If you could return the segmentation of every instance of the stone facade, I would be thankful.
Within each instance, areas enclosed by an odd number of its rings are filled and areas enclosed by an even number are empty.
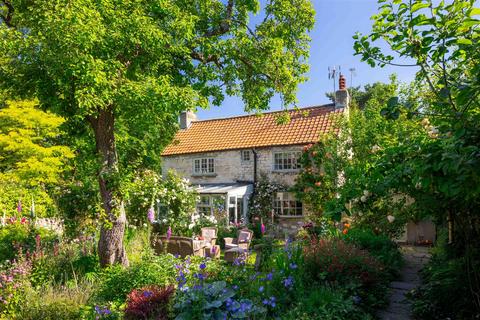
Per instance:
[[[170,156],[163,157],[162,170],[165,174],[168,170],[173,169],[186,178],[188,178],[192,184],[219,183],[234,183],[240,181],[254,181],[254,169],[253,154],[251,154],[251,160],[247,162],[242,161],[241,154],[241,150],[227,150],[225,151],[211,152]],[[290,172],[277,172],[273,170],[273,157],[276,152],[303,151],[303,146],[293,145],[295,146],[284,146],[256,149],[257,155],[257,177],[263,174],[267,176],[270,181],[282,184],[291,187],[294,183],[299,171],[295,170]],[[193,166],[194,160],[201,158],[215,158],[215,174],[205,174],[197,175],[193,174]]]
[[[177,155],[163,157],[163,162],[162,169],[164,173],[172,169],[186,178],[193,184],[223,183],[250,182],[254,182],[254,166],[253,153],[250,153],[250,161],[246,162],[242,160],[242,156],[241,151],[250,149],[243,149],[241,150],[228,150],[224,151]],[[257,156],[257,179],[262,175],[268,177],[269,181],[281,184],[288,187],[293,186],[300,170],[284,171],[274,171],[274,154],[278,152],[297,152],[303,150],[304,145],[291,145],[289,146],[280,146],[265,148],[259,148],[255,149]],[[278,217],[276,221],[278,227],[277,236],[290,235],[294,235],[303,224],[304,217]],[[196,175],[193,172],[194,160],[202,158],[215,158],[215,173]]]

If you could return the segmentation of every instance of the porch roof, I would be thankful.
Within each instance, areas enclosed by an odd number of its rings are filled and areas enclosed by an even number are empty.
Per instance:
[[[244,188],[249,186],[253,186],[253,183],[213,183],[209,184],[203,184],[195,186],[194,186],[197,192],[201,194],[224,194],[228,193],[237,189],[244,189]]]

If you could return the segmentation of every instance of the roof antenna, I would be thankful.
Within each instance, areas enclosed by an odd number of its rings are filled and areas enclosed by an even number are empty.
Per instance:
[[[333,81],[333,90],[335,93],[336,89],[336,83],[337,75],[340,74],[341,74],[341,68],[339,64],[338,66],[338,70],[337,72],[336,66],[328,67],[328,79],[332,79]]]
[[[349,68],[350,74],[350,87],[353,88],[353,77],[356,77],[357,73],[356,74],[356,70],[353,66],[352,68]]]

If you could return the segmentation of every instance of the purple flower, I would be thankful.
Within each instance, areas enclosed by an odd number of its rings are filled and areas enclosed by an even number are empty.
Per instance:
[[[169,225],[166,236],[167,238],[168,241],[171,237],[172,233],[172,232],[171,228]]]
[[[200,269],[202,270],[206,268],[206,265],[203,261],[199,266]]]
[[[290,263],[289,267],[290,265],[290,269],[297,269],[298,265],[297,267],[297,264],[293,263]]]
[[[153,223],[155,220],[155,213],[153,207],[150,207],[148,210],[147,214],[147,218],[150,223]]]
[[[273,273],[271,272],[267,274],[266,279],[266,280],[271,281],[273,278]]]
[[[17,208],[17,212],[20,213],[22,212],[22,203],[20,199],[18,202]]]
[[[151,297],[153,294],[153,292],[146,290],[148,291],[144,291],[143,294],[143,296],[147,298]]]
[[[293,286],[294,280],[290,275],[289,277],[284,279],[283,282],[284,286],[287,288],[291,288]]]
[[[204,280],[206,278],[205,275],[204,275],[200,273],[196,273],[195,275],[194,273],[194,277],[200,280]]]
[[[354,303],[357,304],[359,304],[361,301],[361,297],[357,296],[353,296],[352,298]]]
[[[263,292],[264,291],[264,287],[262,286],[260,286],[258,290],[259,292]]]

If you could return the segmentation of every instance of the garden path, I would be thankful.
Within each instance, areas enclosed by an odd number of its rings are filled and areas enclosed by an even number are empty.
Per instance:
[[[399,281],[394,281],[390,284],[391,292],[389,305],[386,309],[379,312],[378,317],[382,320],[407,320],[412,319],[411,314],[411,304],[405,295],[411,290],[419,285],[421,281],[420,279],[419,272],[425,263],[429,260],[430,256],[426,247],[410,246],[402,246],[401,249],[404,258],[405,264],[400,273],[401,277]]]

